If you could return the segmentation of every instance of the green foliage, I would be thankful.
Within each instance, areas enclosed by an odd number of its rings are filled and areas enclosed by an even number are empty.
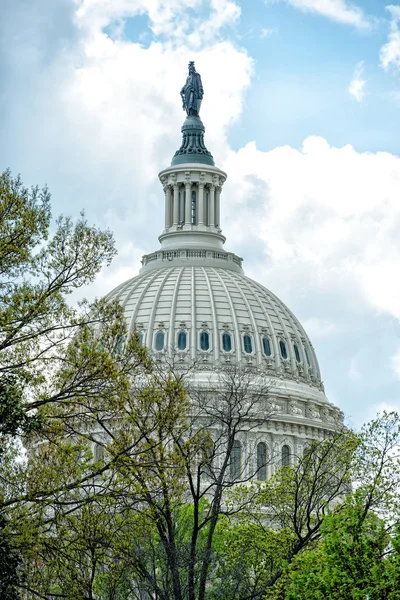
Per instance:
[[[10,533],[7,529],[7,523],[4,517],[0,513],[0,598],[3,600],[19,600],[19,585],[21,581],[19,569],[21,560],[18,552],[12,543],[12,539]]]
[[[372,600],[385,600],[397,598],[399,587],[399,574],[392,567],[399,564],[399,553],[392,547],[393,543],[385,527],[384,521],[371,512],[362,519],[364,508],[356,499],[349,499],[349,503],[325,518],[321,531],[322,539],[318,547],[312,550],[307,550],[296,558],[290,570],[289,583],[285,600],[321,600],[328,598],[333,600],[347,598],[351,600],[364,600],[368,597]]]
[[[25,188],[19,177],[12,179],[11,172],[7,171],[0,175],[0,366],[2,409],[0,416],[1,431],[12,435],[38,425],[35,421],[31,422],[27,415],[35,407],[29,404],[33,389],[49,381],[60,358],[61,351],[83,324],[107,318],[107,311],[83,304],[80,311],[71,308],[67,302],[68,295],[74,290],[91,282],[102,266],[109,264],[115,252],[111,234],[89,226],[82,214],[75,225],[70,218],[60,217],[56,222],[55,230],[50,236],[50,195],[47,189]]]

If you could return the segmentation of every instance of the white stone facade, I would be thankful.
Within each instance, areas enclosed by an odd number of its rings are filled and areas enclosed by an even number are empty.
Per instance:
[[[213,378],[224,365],[243,365],[257,376],[268,380],[268,395],[265,399],[266,421],[247,433],[241,442],[251,463],[253,450],[261,440],[271,453],[280,447],[288,446],[291,454],[301,454],[308,440],[321,438],[343,421],[343,413],[328,401],[325,395],[317,359],[313,346],[301,324],[286,306],[272,292],[244,275],[241,258],[223,249],[225,238],[222,234],[220,219],[221,191],[227,176],[223,171],[209,164],[199,162],[174,165],[158,174],[165,193],[164,229],[160,237],[161,248],[143,257],[140,274],[119,286],[108,295],[109,299],[118,297],[124,308],[129,331],[136,326],[142,341],[151,351],[157,361],[166,363],[171,360],[183,367],[195,364],[195,384],[212,389]]]

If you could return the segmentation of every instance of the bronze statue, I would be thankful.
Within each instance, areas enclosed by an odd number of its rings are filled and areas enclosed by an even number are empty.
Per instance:
[[[197,73],[195,68],[194,61],[190,61],[188,69],[189,73],[185,84],[181,90],[180,94],[182,98],[183,106],[183,110],[186,110],[187,116],[198,116],[199,114],[201,103],[203,96],[203,89],[200,74]]]

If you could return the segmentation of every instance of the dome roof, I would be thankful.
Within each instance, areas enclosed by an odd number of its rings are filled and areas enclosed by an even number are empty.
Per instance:
[[[317,359],[311,343],[301,324],[284,303],[263,286],[242,274],[225,268],[195,265],[157,268],[146,272],[123,283],[108,295],[109,300],[118,297],[124,308],[129,330],[133,329],[135,322],[142,337],[143,343],[156,353],[172,356],[178,354],[182,362],[196,361],[206,369],[217,363],[243,362],[260,369],[267,374],[306,383],[321,390],[322,386]],[[156,342],[158,331],[163,334]]]

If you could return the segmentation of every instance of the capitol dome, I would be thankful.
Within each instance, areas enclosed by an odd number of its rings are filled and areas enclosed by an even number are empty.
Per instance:
[[[165,218],[164,229],[159,238],[161,248],[143,257],[139,275],[121,284],[108,295],[109,299],[119,299],[123,306],[129,330],[137,329],[142,343],[149,348],[155,360],[166,365],[191,366],[196,382],[212,387],[213,375],[228,365],[238,365],[269,380],[268,404],[275,409],[250,437],[256,435],[268,444],[283,445],[297,455],[310,439],[323,437],[343,420],[342,412],[326,399],[315,350],[302,325],[282,301],[262,285],[244,275],[241,257],[225,250],[220,218],[221,193],[227,174],[215,166],[212,154],[207,150],[204,140],[204,126],[196,111],[192,110],[183,124],[181,146],[175,153],[170,166],[158,174],[165,193]]]

